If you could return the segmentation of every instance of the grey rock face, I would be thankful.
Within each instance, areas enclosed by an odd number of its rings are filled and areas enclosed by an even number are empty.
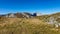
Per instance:
[[[49,18],[49,23],[52,24],[54,23],[54,18],[52,17]]]
[[[55,20],[59,17],[56,18],[52,17],[50,17],[47,23],[50,24],[55,25],[55,27],[59,27],[60,26],[60,22],[59,24],[58,21]]]
[[[5,17],[13,18],[16,17],[12,12],[11,14],[7,14]]]

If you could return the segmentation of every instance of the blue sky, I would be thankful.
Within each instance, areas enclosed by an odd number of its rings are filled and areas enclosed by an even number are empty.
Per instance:
[[[60,0],[0,0],[0,14],[10,13],[23,12],[31,12],[29,13],[39,12],[45,14],[49,14],[53,13],[60,12]]]

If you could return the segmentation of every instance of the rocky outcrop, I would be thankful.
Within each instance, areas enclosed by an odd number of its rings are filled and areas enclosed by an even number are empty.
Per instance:
[[[60,19],[58,15],[57,18],[51,17],[50,16],[47,22],[49,24],[55,25],[55,27],[60,27]]]

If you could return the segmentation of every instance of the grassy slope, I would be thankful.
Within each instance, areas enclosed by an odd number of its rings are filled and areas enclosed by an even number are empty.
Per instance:
[[[57,21],[60,22],[60,18],[57,17],[60,17],[60,13],[57,13],[48,15],[38,16],[34,17],[44,21],[45,22],[47,22],[51,16],[52,17]]]
[[[43,21],[35,18],[31,19],[33,18],[29,19],[19,18],[2,18],[4,19],[0,19],[0,34],[60,34],[60,29],[55,28],[51,25],[49,25]]]

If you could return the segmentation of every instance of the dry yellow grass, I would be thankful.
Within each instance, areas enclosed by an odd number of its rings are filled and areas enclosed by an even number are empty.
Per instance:
[[[55,29],[57,28],[52,27],[52,25],[49,25],[42,20],[40,20],[36,18],[30,18],[32,19],[28,18],[30,19],[20,18],[6,18],[1,20],[5,22],[3,23],[1,23],[0,26],[0,34],[60,34],[60,29]]]

